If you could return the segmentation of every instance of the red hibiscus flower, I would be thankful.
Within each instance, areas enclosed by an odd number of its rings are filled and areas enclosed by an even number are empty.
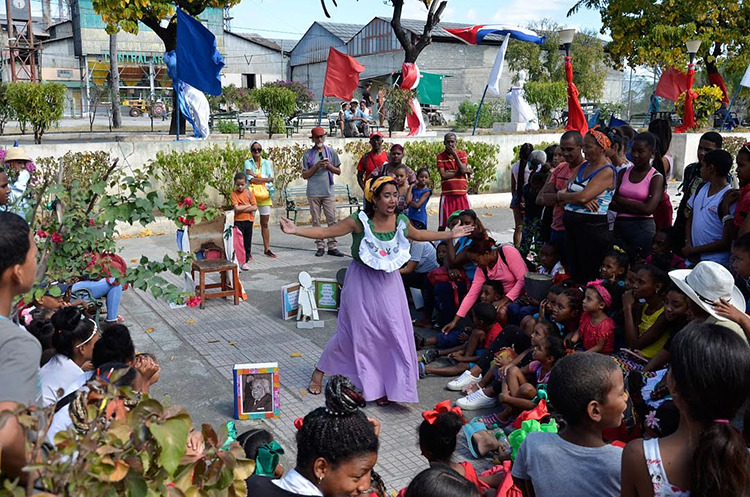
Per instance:
[[[187,197],[183,199],[184,205],[189,208],[190,207],[193,205],[193,200],[191,197]]]
[[[202,202],[201,202],[198,207],[201,211],[205,211],[206,209],[206,205]]]
[[[56,232],[51,235],[51,241],[54,243],[61,243],[63,242],[63,238],[61,234],[58,232]]]

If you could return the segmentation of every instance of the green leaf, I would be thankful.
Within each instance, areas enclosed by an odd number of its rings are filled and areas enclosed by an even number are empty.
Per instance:
[[[160,449],[159,461],[170,476],[173,475],[186,451],[186,445],[190,427],[190,417],[186,414],[182,414],[158,423],[153,421],[149,428],[158,444]]]

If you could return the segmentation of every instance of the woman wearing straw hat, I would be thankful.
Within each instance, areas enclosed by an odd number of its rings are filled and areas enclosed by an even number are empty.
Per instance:
[[[27,169],[27,164],[33,161],[30,158],[21,147],[12,147],[6,150],[4,161],[6,171],[11,181],[11,192],[8,204],[12,205],[24,196],[31,177],[30,173]],[[18,211],[18,207],[14,210]]]

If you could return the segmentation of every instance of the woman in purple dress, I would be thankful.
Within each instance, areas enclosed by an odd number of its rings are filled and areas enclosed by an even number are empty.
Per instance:
[[[297,228],[289,219],[281,218],[281,230],[286,233],[316,239],[352,234],[352,262],[347,270],[342,292],[337,331],[327,345],[313,374],[308,390],[313,394],[320,394],[323,374],[347,376],[363,392],[365,400],[385,405],[391,402],[418,402],[417,389],[418,373],[412,323],[405,292],[398,270],[409,260],[409,241],[433,241],[457,238],[469,234],[473,227],[460,226],[451,231],[438,232],[414,229],[405,215],[396,213],[398,193],[394,179],[388,176],[368,180],[365,186],[366,211],[353,214],[331,227]],[[379,296],[381,304],[366,305],[373,302],[373,296]]]

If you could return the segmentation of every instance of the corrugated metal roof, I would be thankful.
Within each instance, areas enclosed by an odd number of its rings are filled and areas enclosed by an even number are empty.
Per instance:
[[[360,24],[346,24],[326,22],[318,22],[316,23],[325,29],[335,36],[341,39],[343,42],[348,43],[364,26]]]
[[[270,49],[277,51],[281,51],[281,46],[271,40],[265,38],[257,34],[253,33],[242,33],[231,31],[224,31],[245,40]]]
[[[474,26],[470,24],[447,22],[441,22],[432,29],[432,38],[447,38],[459,41],[456,37],[447,32],[442,28],[457,29]],[[402,19],[401,22],[403,28],[420,37],[423,32],[426,21],[411,19]],[[483,42],[493,42],[502,43],[504,38],[501,36],[492,34],[485,37]],[[380,19],[390,24],[392,18],[388,17],[377,17]]]

